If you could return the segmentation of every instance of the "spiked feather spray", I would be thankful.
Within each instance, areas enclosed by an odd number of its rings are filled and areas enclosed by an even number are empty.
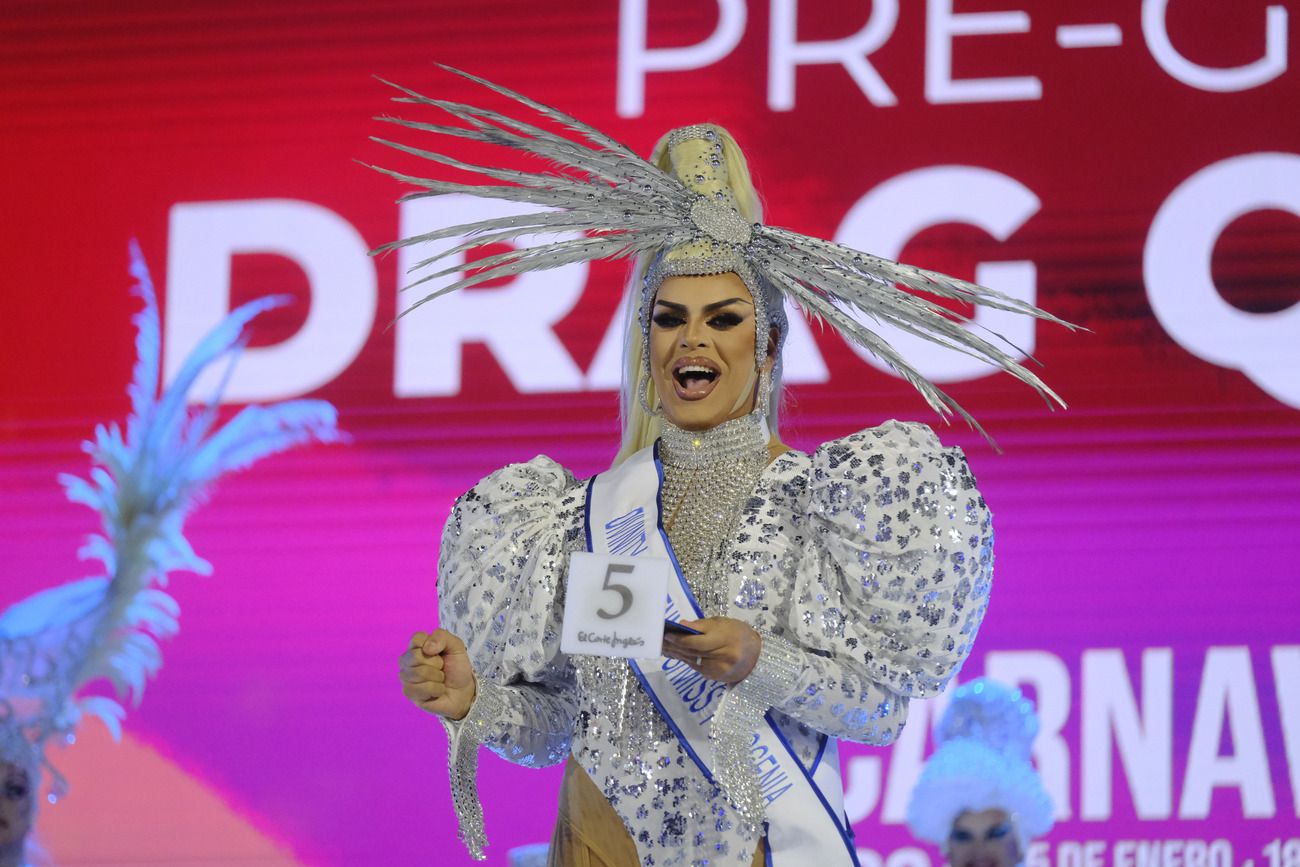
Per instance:
[[[409,303],[404,314],[447,293],[495,279],[581,262],[637,256],[656,257],[643,290],[641,322],[648,329],[648,311],[659,284],[667,275],[737,272],[759,303],[764,295],[787,299],[877,356],[920,392],[931,407],[946,419],[955,412],[987,437],[973,416],[911,365],[866,322],[887,323],[983,361],[1030,385],[1050,403],[1065,404],[1039,377],[1016,360],[1016,348],[997,335],[980,336],[968,318],[919,294],[1018,313],[1075,328],[1045,311],[993,289],[935,272],[899,263],[784,229],[744,221],[726,184],[726,163],[713,126],[687,126],[672,132],[673,172],[663,171],[612,138],[566,114],[478,76],[445,66],[441,67],[513,101],[542,119],[576,133],[581,142],[493,110],[426,96],[395,84],[397,102],[437,109],[464,125],[450,125],[386,116],[377,119],[444,141],[455,139],[499,146],[540,159],[545,166],[536,171],[509,170],[465,162],[438,151],[377,137],[374,141],[442,166],[480,175],[495,183],[458,183],[374,168],[417,188],[407,199],[456,193],[539,206],[535,213],[487,219],[410,236],[382,247],[378,251],[458,237],[467,239],[416,263],[408,290],[465,271],[461,263],[439,267],[445,259],[478,247],[566,232],[568,237],[477,259],[473,270]],[[767,304],[767,316],[778,317],[780,304]],[[765,352],[766,330],[760,330],[759,353]]]

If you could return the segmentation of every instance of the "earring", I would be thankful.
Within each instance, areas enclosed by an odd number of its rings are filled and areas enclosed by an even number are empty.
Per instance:
[[[648,397],[648,388],[650,381],[650,377],[648,372],[644,372],[638,379],[637,392],[638,402],[645,413],[653,417],[662,415],[662,401],[659,406],[654,408],[650,407]]]
[[[759,371],[758,382],[758,393],[755,407],[755,411],[765,417],[769,416],[772,382],[771,374],[768,370],[764,369]]]

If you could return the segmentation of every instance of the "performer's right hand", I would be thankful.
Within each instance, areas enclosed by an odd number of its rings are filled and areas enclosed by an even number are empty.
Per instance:
[[[476,682],[471,662],[464,643],[459,637],[444,629],[437,629],[430,633],[418,632],[413,635],[408,650],[400,656],[400,673],[404,694],[420,708],[454,720],[464,719],[472,704],[476,693]]]

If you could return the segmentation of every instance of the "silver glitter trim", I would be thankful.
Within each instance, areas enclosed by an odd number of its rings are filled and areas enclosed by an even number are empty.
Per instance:
[[[692,204],[690,211],[691,220],[700,230],[717,241],[730,244],[745,245],[752,239],[753,227],[734,210],[701,197]]]
[[[656,294],[664,279],[673,276],[704,276],[735,272],[744,278],[752,275],[742,255],[737,251],[719,247],[710,256],[685,259],[660,259],[653,270],[655,278],[648,281],[651,291],[647,292],[649,301]]]
[[[734,699],[741,699],[762,706],[764,714],[768,708],[776,707],[791,697],[795,686],[804,669],[805,652],[793,643],[766,630],[759,630],[762,640],[762,646],[759,658],[752,672],[731,691],[730,696]]]
[[[487,679],[481,678],[477,680],[475,700],[466,716],[460,721],[439,717],[449,738],[448,759],[449,780],[458,824],[458,835],[474,860],[485,860],[486,856],[484,850],[487,844],[481,801],[477,789],[477,770],[479,749],[492,736],[492,726],[504,716],[505,698],[501,693],[502,687]]]
[[[762,646],[758,661],[748,676],[729,690],[712,721],[709,736],[715,751],[715,777],[740,814],[748,821],[758,823],[765,820],[765,804],[753,766],[751,751],[754,733],[764,725],[766,712],[791,697],[804,668],[804,653],[793,644],[766,631],[760,631]]]
[[[760,414],[751,413],[706,431],[685,431],[664,420],[660,453],[664,464],[663,521],[687,583],[707,617],[728,614],[728,584],[721,567],[745,505],[769,459],[767,428]]]
[[[717,133],[713,128],[702,124],[694,124],[676,128],[669,133],[666,146],[670,149],[687,140],[702,139],[713,141],[717,141]]]
[[[751,414],[733,419],[706,431],[686,431],[665,420],[661,433],[661,458],[665,464],[693,468],[753,456],[760,453],[766,458],[770,433],[758,413]]]

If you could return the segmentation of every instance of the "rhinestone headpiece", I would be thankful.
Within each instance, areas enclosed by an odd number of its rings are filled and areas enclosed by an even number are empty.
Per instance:
[[[673,175],[688,190],[695,194],[689,213],[690,224],[696,230],[690,240],[663,251],[652,261],[642,288],[639,316],[643,337],[648,347],[651,315],[655,297],[664,280],[673,276],[702,276],[735,272],[750,290],[755,308],[755,368],[760,369],[766,361],[770,331],[774,326],[777,330],[777,360],[789,327],[782,297],[772,284],[761,280],[750,266],[746,251],[754,236],[755,226],[747,222],[741,214],[735,193],[728,183],[728,168],[719,127],[698,124],[675,129],[667,135],[667,147]],[[643,355],[643,376],[650,376],[648,352]]]

